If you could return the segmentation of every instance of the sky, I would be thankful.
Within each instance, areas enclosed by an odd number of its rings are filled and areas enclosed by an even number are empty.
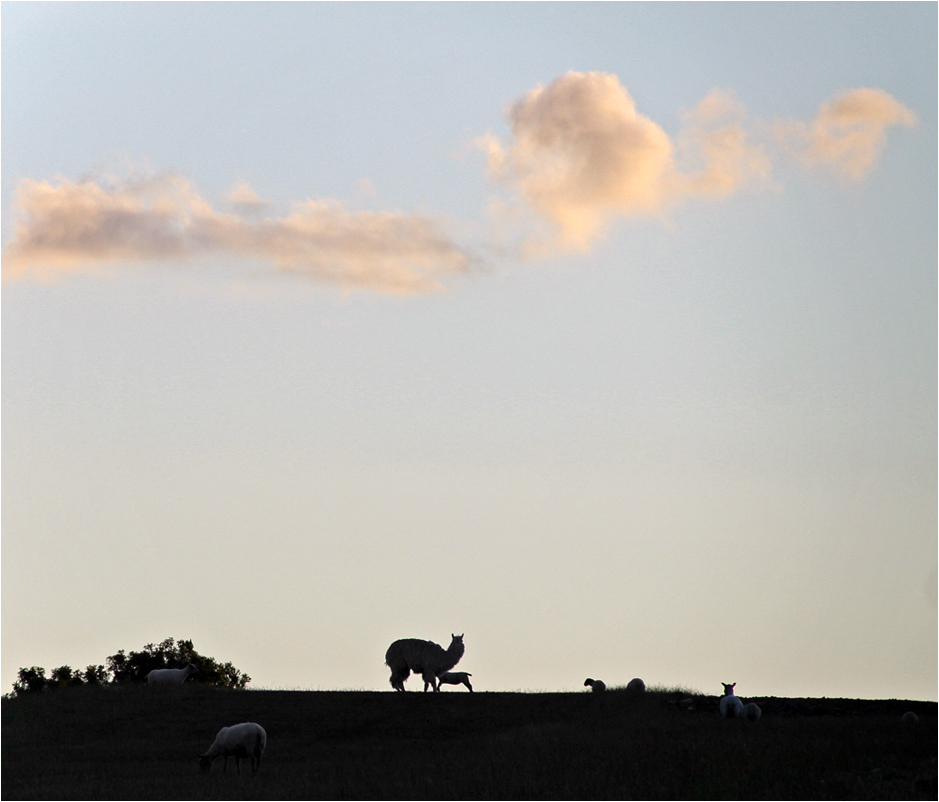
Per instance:
[[[2,3],[2,86],[2,686],[9,690],[20,666],[86,666],[173,636],[250,674],[255,688],[391,690],[383,653],[395,638],[463,639],[476,690],[582,691],[585,677],[718,692],[732,681],[739,695],[937,699],[937,6],[933,3]]]

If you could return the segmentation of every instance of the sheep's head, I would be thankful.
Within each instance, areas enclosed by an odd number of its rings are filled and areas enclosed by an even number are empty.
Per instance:
[[[212,764],[213,760],[205,755],[199,755],[199,767],[201,771],[206,772],[210,771]]]
[[[586,680],[585,678],[584,686],[592,686],[594,681],[592,678],[587,678]]]
[[[733,695],[734,690],[736,683],[729,684],[725,683],[721,683],[724,689],[724,695]]]
[[[199,675],[200,673],[198,669],[194,664],[191,663],[187,665],[187,670],[190,675]]]

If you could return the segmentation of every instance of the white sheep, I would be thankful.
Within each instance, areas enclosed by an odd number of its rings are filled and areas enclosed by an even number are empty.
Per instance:
[[[442,690],[442,684],[460,685],[461,684],[466,686],[470,692],[474,692],[469,678],[473,674],[466,672],[445,672],[438,677],[438,689]],[[427,684],[425,681],[425,692],[427,688]]]
[[[235,757],[238,772],[240,776],[240,760],[245,757],[251,760],[253,772],[257,773],[259,769],[262,755],[266,747],[267,736],[265,731],[259,724],[248,722],[221,728],[207,752],[199,756],[199,764],[201,769],[206,772],[210,771],[213,761],[220,756],[224,758],[223,772],[227,772],[227,761],[229,757]]]
[[[199,671],[195,665],[190,663],[185,669],[156,669],[149,672],[146,677],[148,685],[159,685],[180,686],[187,680],[190,675],[198,675]]]
[[[626,691],[633,694],[640,694],[645,692],[646,688],[645,684],[642,679],[637,677],[632,679],[626,686]]]
[[[742,712],[743,717],[750,721],[757,721],[760,719],[762,712],[760,707],[755,703],[751,702],[743,705]]]
[[[463,635],[457,636],[453,633],[451,643],[447,650],[435,643],[415,638],[397,640],[390,645],[385,656],[385,662],[391,669],[390,685],[397,691],[405,692],[404,683],[412,671],[423,676],[425,687],[429,684],[436,693],[439,689],[437,677],[446,673],[458,663],[464,652]]]
[[[592,692],[597,693],[602,692],[606,690],[606,684],[601,680],[596,680],[589,678],[587,678],[584,683],[584,686],[592,686]]]
[[[736,683],[729,684],[723,683],[725,695],[721,698],[719,707],[721,716],[727,718],[738,718],[742,716],[743,712],[743,704],[741,700],[733,694]]]

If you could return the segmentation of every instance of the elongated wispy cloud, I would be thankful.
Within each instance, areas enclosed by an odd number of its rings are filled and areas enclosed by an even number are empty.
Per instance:
[[[245,182],[237,183],[227,199],[238,215],[217,212],[185,178],[166,174],[109,187],[92,180],[47,182],[24,179],[19,184],[13,206],[16,218],[13,236],[3,253],[3,276],[6,281],[32,275],[43,277],[98,268],[102,265],[157,260],[183,260],[211,253],[245,257],[267,263],[279,270],[346,287],[407,294],[441,291],[439,276],[467,271],[469,257],[445,235],[437,222],[428,217],[387,212],[351,211],[338,201],[310,200],[296,205],[291,214],[283,217],[260,217],[267,206]]]
[[[682,128],[674,141],[658,124],[639,113],[631,96],[615,75],[603,73],[568,72],[545,86],[539,86],[511,105],[506,113],[512,134],[504,142],[490,133],[476,141],[487,154],[488,170],[495,183],[513,193],[513,200],[492,204],[499,223],[518,219],[525,208],[550,225],[550,233],[529,238],[521,252],[587,251],[611,220],[620,216],[658,215],[688,198],[725,198],[751,183],[767,183],[772,171],[766,143],[759,142],[757,132],[773,130],[767,125],[748,127],[746,110],[732,93],[714,89],[695,108],[681,116]],[[817,119],[811,124],[794,122],[776,125],[776,138],[808,165],[827,161],[857,179],[864,176],[884,146],[886,128],[892,125],[910,125],[915,118],[905,107],[882,90],[857,89],[821,106]]]

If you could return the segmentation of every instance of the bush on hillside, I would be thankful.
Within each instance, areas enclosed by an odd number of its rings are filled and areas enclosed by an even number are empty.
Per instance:
[[[51,675],[47,678],[43,667],[20,668],[11,696],[40,692],[50,689],[79,685],[102,685],[114,683],[143,682],[151,670],[165,668],[180,668],[192,662],[200,671],[193,681],[224,688],[242,689],[251,681],[250,677],[233,666],[231,662],[221,663],[213,658],[199,654],[195,649],[191,640],[176,640],[169,638],[158,644],[148,644],[139,651],[120,650],[106,659],[106,665],[89,665],[83,672],[65,665],[52,670]]]

